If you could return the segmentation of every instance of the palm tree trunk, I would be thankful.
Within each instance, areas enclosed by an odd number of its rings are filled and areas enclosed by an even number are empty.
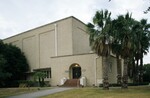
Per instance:
[[[119,55],[116,55],[117,65],[117,84],[121,85],[119,84],[121,84],[121,62],[119,58]]]
[[[132,62],[133,70],[132,68],[133,72],[132,71],[133,79],[133,83],[136,83],[136,78],[135,80],[136,74],[136,67],[135,60],[134,58]]]
[[[127,73],[128,67],[128,59],[126,59],[128,58],[124,59],[124,67],[123,74],[122,83],[122,87],[123,89],[127,89],[128,87],[128,71]]]
[[[139,83],[139,59],[137,59],[136,70],[136,75],[135,79],[136,83]],[[138,58],[139,58],[139,57],[138,56]]]
[[[140,60],[140,73],[139,80],[141,84],[143,81],[143,53],[141,53]]]
[[[108,57],[103,56],[102,59],[102,61],[103,65],[102,63],[103,69],[103,88],[104,90],[108,90],[109,88],[108,74]]]

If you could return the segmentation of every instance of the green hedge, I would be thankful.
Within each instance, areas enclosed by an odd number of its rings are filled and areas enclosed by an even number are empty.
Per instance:
[[[128,86],[136,86],[145,85],[149,85],[149,82],[144,82],[142,83],[128,83]],[[114,83],[113,84],[109,84],[109,87],[120,87],[121,85]],[[103,84],[100,84],[99,87],[103,87]]]

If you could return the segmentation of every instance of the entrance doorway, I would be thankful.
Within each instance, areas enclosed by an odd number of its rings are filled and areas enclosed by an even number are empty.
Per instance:
[[[73,79],[77,79],[80,78],[81,74],[81,67],[73,67],[72,70],[73,77],[72,75]]]
[[[81,76],[81,66],[80,68],[79,64],[72,64],[70,68],[71,72],[70,74],[73,80],[74,79],[79,79]]]

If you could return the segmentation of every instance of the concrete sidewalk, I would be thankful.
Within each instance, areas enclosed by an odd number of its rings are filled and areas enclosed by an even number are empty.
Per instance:
[[[51,94],[53,94],[59,92],[60,92],[64,91],[69,90],[74,88],[63,88],[57,87],[59,88],[55,88],[47,90],[43,90],[31,93],[23,94],[15,96],[7,97],[8,98],[37,98]]]

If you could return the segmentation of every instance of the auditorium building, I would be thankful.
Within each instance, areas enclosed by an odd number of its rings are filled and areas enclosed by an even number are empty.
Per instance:
[[[102,83],[102,57],[97,56],[91,49],[89,45],[89,35],[87,32],[87,28],[85,24],[81,21],[75,17],[71,16],[42,26],[26,31],[14,36],[4,39],[4,43],[9,43],[16,46],[20,48],[25,55],[27,59],[30,69],[26,74],[28,75],[27,79],[32,80],[34,72],[38,71],[42,71],[46,73],[46,76],[45,81],[46,81],[52,86],[62,85],[68,80],[78,79],[79,80],[81,85],[86,86],[93,86],[93,85],[97,86]],[[110,59],[111,59],[109,63],[109,82],[112,83],[116,83],[117,81],[117,70],[116,59],[112,54]]]

